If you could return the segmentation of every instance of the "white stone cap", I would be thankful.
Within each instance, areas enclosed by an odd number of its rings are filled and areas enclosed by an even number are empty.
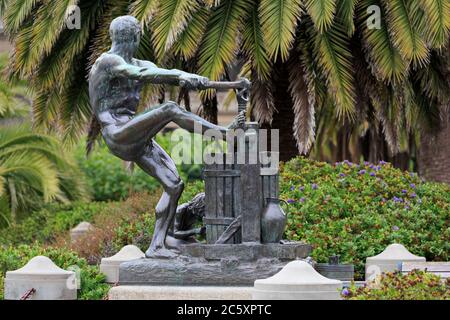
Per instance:
[[[93,226],[88,222],[83,221],[71,230],[72,231],[78,232],[82,232],[87,231],[93,229]]]
[[[381,253],[377,255],[372,257],[369,257],[365,260],[368,262],[382,260],[390,260],[394,261],[401,260],[407,260],[426,261],[425,257],[423,257],[417,256],[409,252],[403,245],[395,243],[390,245]]]
[[[292,287],[292,289],[299,288],[304,288],[310,286],[317,288],[326,287],[336,287],[342,286],[342,281],[327,278],[318,273],[310,264],[304,261],[293,261],[286,265],[280,272],[269,278],[255,281],[255,289],[277,289],[278,286],[286,287]]]
[[[43,256],[36,256],[29,261],[25,266],[17,270],[13,271],[8,271],[6,274],[6,278],[11,279],[20,279],[26,277],[34,277],[38,278],[43,277],[50,277],[54,279],[66,279],[69,277],[74,275],[76,273],[69,271],[67,271],[58,267],[52,260],[47,257]]]
[[[133,245],[128,245],[124,247],[118,252],[118,253],[111,257],[105,258],[104,257],[101,261],[102,264],[113,264],[115,263],[129,261],[137,259],[143,258],[146,256],[145,255],[137,246]]]

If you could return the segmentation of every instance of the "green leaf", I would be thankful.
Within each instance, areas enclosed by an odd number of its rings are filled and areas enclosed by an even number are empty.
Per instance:
[[[223,0],[218,7],[214,8],[211,16],[208,22],[207,29],[208,31],[201,44],[199,50],[199,73],[213,80],[218,80],[223,74],[225,66],[229,64],[235,57],[238,46],[238,32],[242,19],[242,14],[250,3],[245,0]]]
[[[339,118],[344,116],[353,118],[355,110],[355,93],[353,71],[353,66],[351,60],[351,53],[349,50],[350,45],[342,26],[338,24],[334,24],[326,33],[316,33],[316,42],[317,60],[326,75],[328,88],[335,100],[337,114]]]
[[[400,51],[403,57],[408,61],[412,61],[418,65],[426,65],[429,61],[429,50],[424,39],[423,39],[419,28],[420,26],[419,16],[417,10],[413,10],[413,6],[418,4],[411,2],[405,2],[405,0],[392,0],[384,2],[386,9],[388,25],[393,42]]]
[[[336,10],[336,0],[305,0],[305,5],[308,13],[311,17],[316,27],[319,32],[324,32],[328,30],[331,26],[333,22],[334,17]]]
[[[243,40],[242,45],[242,49],[251,60],[252,66],[257,72],[257,76],[264,80],[268,80],[270,69],[270,61],[267,52],[259,16],[257,3],[253,0],[253,4],[248,10],[247,15],[244,19],[244,24],[242,30],[242,36]]]
[[[380,6],[381,12],[381,22],[380,29],[368,29],[367,22],[370,17],[367,8],[374,5],[379,5],[378,0],[364,0],[359,3],[357,11],[359,25],[359,29],[362,30],[362,39],[366,53],[367,54],[372,66],[373,72],[377,77],[387,81],[388,82],[400,82],[406,75],[410,66],[403,58],[399,50],[391,41],[391,39],[382,8]]]
[[[177,40],[179,35],[183,31],[191,17],[192,12],[197,9],[198,5],[190,0],[168,0],[161,2],[151,24],[153,32],[153,42],[155,46],[157,59],[160,60],[164,57],[167,52]]]
[[[262,31],[269,56],[272,60],[276,60],[279,55],[283,61],[287,60],[292,41],[294,40],[295,30],[301,11],[301,0],[261,0],[259,9]]]
[[[5,10],[1,13],[4,20],[5,29],[6,33],[11,35],[16,33],[23,25],[26,19],[31,15],[32,11],[38,0],[19,0],[15,1],[8,1],[7,5],[5,5]]]
[[[180,34],[176,42],[174,43],[173,48],[175,54],[181,54],[186,60],[194,57],[194,56],[198,49],[200,43],[199,38],[200,40],[204,36],[209,16],[209,11],[205,8],[199,8],[198,10],[192,13],[192,16],[184,30]]]
[[[355,10],[356,6],[360,0],[337,0],[337,13],[336,15],[338,18],[342,23],[346,30],[348,36],[352,36],[354,34],[355,30],[355,25],[354,21],[355,15]]]
[[[435,48],[441,48],[447,44],[449,40],[450,26],[450,0],[423,0],[419,1],[426,14],[427,20],[432,23],[427,23],[427,36],[431,41],[431,45]]]
[[[150,21],[159,3],[159,0],[135,0],[130,6],[130,14],[137,18],[143,25],[147,25]]]

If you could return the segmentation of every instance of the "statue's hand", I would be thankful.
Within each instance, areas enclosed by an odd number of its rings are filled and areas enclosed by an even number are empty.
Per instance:
[[[234,120],[228,127],[228,129],[235,129],[241,127],[243,127],[245,123],[246,119],[246,111],[244,110],[238,114]]]
[[[209,79],[205,77],[200,76],[193,74],[185,73],[179,77],[180,85],[181,86],[188,89],[189,90],[199,89],[203,89],[207,87],[209,82]]]

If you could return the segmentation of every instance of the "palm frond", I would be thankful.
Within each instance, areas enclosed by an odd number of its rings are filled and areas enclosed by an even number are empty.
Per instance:
[[[31,51],[29,57],[31,61],[27,65],[37,65],[44,55],[48,54],[50,52],[59,36],[61,31],[65,28],[66,14],[69,7],[75,5],[79,0],[61,0],[59,1],[45,0],[40,6],[36,13],[33,25],[32,40],[30,48]],[[50,15],[52,19],[48,19]]]
[[[262,31],[269,56],[272,60],[276,60],[279,55],[283,61],[287,60],[289,51],[292,45],[294,38],[295,30],[301,11],[301,0],[261,0],[259,10]]]
[[[355,30],[355,25],[354,21],[355,17],[355,10],[357,5],[360,0],[337,0],[337,12],[336,16],[341,22],[346,30],[348,36],[350,36],[350,37],[354,34]]]
[[[397,48],[392,44],[384,13],[381,6],[381,24],[379,29],[369,29],[367,23],[369,16],[367,9],[369,7],[375,5],[379,6],[381,4],[376,0],[362,0],[358,6],[357,13],[359,25],[362,35],[362,39],[365,51],[372,67],[372,71],[377,77],[386,81],[387,82],[401,82],[405,77],[409,68],[409,64],[405,61]]]
[[[389,29],[392,36],[392,40],[406,61],[411,61],[415,64],[420,66],[425,65],[429,62],[429,51],[425,41],[422,37],[421,33],[418,27],[419,23],[418,19],[419,15],[416,8],[414,11],[412,7],[418,4],[414,1],[406,2],[403,0],[392,0],[388,1],[384,1]]]
[[[256,121],[262,124],[271,124],[273,117],[273,115],[276,110],[274,103],[274,99],[272,94],[272,90],[273,86],[270,78],[266,80],[263,80],[255,74],[252,76],[251,99],[251,104],[252,114],[255,118]]]
[[[333,22],[336,11],[336,0],[304,0],[306,8],[308,13],[313,21],[315,26],[320,33],[324,32],[328,30],[331,26]]]
[[[173,45],[173,50],[176,55],[180,55],[186,60],[193,58],[197,51],[205,32],[209,16],[209,12],[205,7],[200,7],[199,9],[192,13],[192,17],[191,17],[183,31],[179,34],[177,41]]]
[[[130,14],[137,18],[143,25],[147,25],[150,21],[152,18],[154,13],[157,8],[160,1],[158,0],[134,0],[134,1],[130,6]]]
[[[18,32],[18,30],[22,28],[27,18],[31,15],[32,11],[36,4],[37,4],[38,0],[18,0],[16,1],[8,1],[4,8],[2,12],[2,16],[4,20],[6,33],[11,36]]]
[[[242,18],[241,13],[244,12],[249,5],[248,1],[242,0],[223,0],[218,7],[214,8],[207,25],[208,32],[205,36],[199,48],[199,58],[198,62],[199,68],[199,73],[213,80],[218,80],[223,74],[225,70],[225,66],[229,64],[235,57],[237,49],[239,44],[238,39],[238,31]],[[208,91],[204,93],[211,98],[212,92]]]
[[[315,111],[314,107],[315,103],[315,91],[312,85],[312,79],[307,77],[305,71],[304,67],[301,62],[298,53],[294,50],[289,59],[289,87],[290,93],[293,99],[293,108],[295,117],[293,130],[297,145],[300,154],[308,154],[315,140]]]
[[[43,59],[39,65],[33,81],[33,86],[39,88],[39,91],[55,91],[60,92],[62,88],[61,84],[66,82],[66,76],[71,66],[74,62],[77,56],[81,54],[88,44],[92,30],[95,28],[95,18],[103,11],[101,5],[97,2],[93,2],[88,5],[80,4],[81,18],[81,29],[77,30],[64,30],[61,34],[59,38],[53,46],[51,51]]]
[[[449,40],[450,26],[450,1],[446,0],[421,0],[420,4],[424,10],[428,20],[427,27],[427,37],[431,40],[431,44],[433,48],[441,48],[447,44]]]
[[[192,12],[196,10],[198,6],[196,2],[191,0],[168,0],[161,2],[151,24],[153,32],[153,42],[155,46],[156,56],[160,62],[162,59],[176,41],[181,32],[184,30],[191,17]]]
[[[316,33],[316,44],[317,60],[326,76],[327,80],[327,85],[336,103],[336,109],[339,119],[343,116],[353,118],[355,109],[355,95],[354,86],[353,67],[351,59],[351,53],[349,50],[349,42],[341,25],[335,24],[325,33]]]
[[[270,68],[271,63],[269,59],[264,41],[263,31],[262,31],[258,9],[258,1],[252,1],[252,5],[246,15],[242,29],[242,49],[246,56],[251,60],[252,66],[257,72],[257,76],[262,79],[267,80],[269,76]]]

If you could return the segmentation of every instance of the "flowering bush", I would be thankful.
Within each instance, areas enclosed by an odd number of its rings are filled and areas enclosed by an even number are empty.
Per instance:
[[[281,184],[281,198],[288,199],[289,205],[287,209],[288,221],[286,235],[287,239],[304,241],[313,245],[313,257],[320,262],[326,262],[331,254],[338,254],[344,262],[355,263],[355,277],[362,280],[365,259],[381,252],[388,245],[395,242],[404,244],[414,254],[425,256],[429,260],[448,261],[450,253],[450,189],[447,185],[423,182],[416,174],[401,171],[384,162],[375,165],[368,163],[355,164],[345,161],[334,165],[298,158],[282,165]]]
[[[357,288],[354,284],[349,288],[344,288],[342,295],[345,299],[354,300],[450,300],[450,277],[444,283],[439,276],[418,270],[414,270],[410,273],[404,275],[399,272],[383,274],[378,280],[376,285],[366,286]]]

